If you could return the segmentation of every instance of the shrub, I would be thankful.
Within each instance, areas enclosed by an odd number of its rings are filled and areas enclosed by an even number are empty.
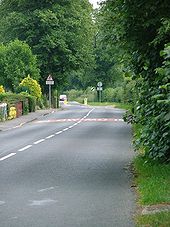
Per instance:
[[[19,89],[21,89],[21,90],[26,92],[33,96],[34,96],[38,99],[40,99],[42,95],[41,87],[40,86],[37,81],[31,78],[29,74],[27,77],[23,79],[21,83],[19,85]]]
[[[0,93],[0,102],[6,102],[8,105],[8,111],[10,107],[15,105],[16,103],[21,102],[23,103],[23,114],[28,114],[26,113],[35,111],[36,103],[36,97],[32,96],[25,92],[24,94],[24,92],[19,94],[16,94],[8,92],[9,93]]]
[[[5,89],[4,89],[3,85],[0,85],[0,93],[5,93]]]
[[[148,88],[148,81],[143,82],[142,93],[140,93],[140,99],[137,103],[135,112],[137,121],[142,127],[138,135],[138,139],[137,139],[135,144],[137,149],[141,149],[144,150],[145,156],[150,159],[169,162],[170,160],[170,111],[169,113],[170,107],[170,85],[169,81],[170,77],[169,75],[170,69],[170,45],[167,45],[161,53],[164,57],[165,61],[163,63],[162,67],[156,69],[156,77],[154,86]]]
[[[122,87],[118,87],[116,88],[108,88],[103,91],[103,96],[102,100],[105,102],[123,102],[123,89]]]
[[[76,101],[82,103],[84,102],[84,98],[87,98],[88,101],[92,102],[96,101],[97,97],[96,91],[92,91],[91,88],[92,87],[88,87],[85,91],[81,90],[77,90],[73,89],[69,91],[64,92],[67,94],[68,100]]]

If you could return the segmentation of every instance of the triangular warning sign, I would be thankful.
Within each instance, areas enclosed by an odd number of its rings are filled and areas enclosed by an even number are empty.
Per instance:
[[[47,79],[48,81],[52,81],[53,79],[51,75],[49,75]]]

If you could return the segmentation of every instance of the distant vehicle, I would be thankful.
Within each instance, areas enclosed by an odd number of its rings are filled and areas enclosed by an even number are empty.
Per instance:
[[[65,95],[60,95],[59,99],[61,100],[59,101],[67,101],[67,96]]]

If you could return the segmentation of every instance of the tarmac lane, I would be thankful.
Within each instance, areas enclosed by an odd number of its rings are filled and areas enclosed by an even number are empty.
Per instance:
[[[84,108],[72,105],[67,110],[46,115],[37,120],[24,125],[23,127],[0,133],[1,144],[5,152],[0,154],[0,226],[5,227],[75,227],[130,227],[134,226],[133,219],[133,213],[135,208],[134,195],[130,188],[131,180],[130,172],[124,169],[133,158],[133,150],[131,146],[131,127],[122,121],[105,121],[101,119],[122,119],[123,112],[117,109],[95,108],[91,107]],[[78,119],[75,121],[67,121],[53,122],[57,119]]]

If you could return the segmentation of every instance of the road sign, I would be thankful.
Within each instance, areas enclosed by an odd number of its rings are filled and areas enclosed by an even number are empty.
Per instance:
[[[98,82],[97,85],[98,87],[102,87],[102,82]]]
[[[47,81],[53,81],[53,79],[51,75],[50,74],[47,78]]]
[[[50,74],[47,78],[46,83],[46,85],[54,85],[54,81],[51,75]]]
[[[101,87],[97,87],[97,91],[102,91],[104,89]]]
[[[46,85],[54,85],[54,81],[52,80],[46,80]]]
[[[54,85],[54,81],[51,75],[50,74],[47,78],[46,83],[46,85],[49,85],[49,106],[51,109],[51,85]]]

